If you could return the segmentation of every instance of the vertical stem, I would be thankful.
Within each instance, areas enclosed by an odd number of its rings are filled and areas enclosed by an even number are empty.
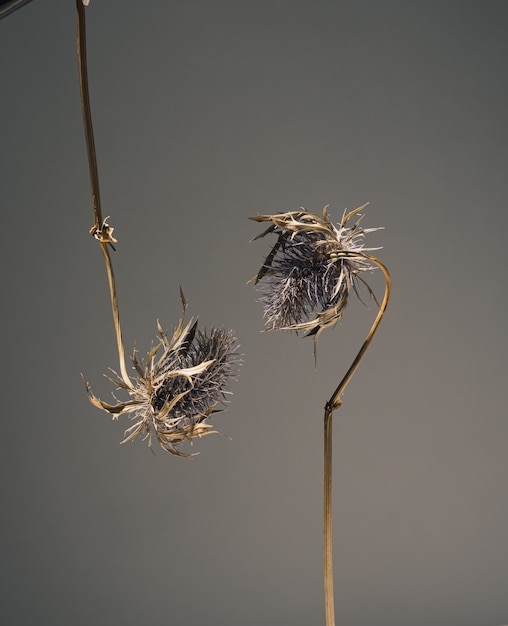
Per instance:
[[[124,383],[132,390],[132,383],[127,373],[120,321],[114,273],[108,247],[114,240],[111,234],[113,229],[107,226],[102,217],[100,197],[98,170],[94,138],[89,94],[87,64],[85,10],[82,0],[76,0],[78,38],[77,39],[77,48],[81,99],[88,158],[94,217],[94,225],[90,231],[99,242],[106,266],[119,360],[120,372]]]
[[[347,256],[366,259],[378,266],[383,273],[385,280],[385,290],[384,297],[376,317],[359,351],[348,370],[325,406],[324,423],[324,583],[326,626],[335,626],[334,603],[332,538],[333,534],[332,515],[332,422],[333,412],[340,407],[342,403],[341,396],[357,369],[365,353],[368,348],[386,310],[391,292],[391,278],[387,267],[376,258],[359,253],[348,253]]]
[[[86,30],[85,9],[81,0],[76,0],[78,35],[77,45],[81,100],[88,157],[90,179],[92,192],[95,228],[99,230],[103,222],[101,208],[98,169],[96,155],[89,94],[87,63],[86,38]]]
[[[333,572],[333,561],[332,538],[333,531],[332,522],[332,418],[333,413],[327,404],[325,409],[324,422],[324,581],[325,603],[326,626],[335,626],[334,599]]]

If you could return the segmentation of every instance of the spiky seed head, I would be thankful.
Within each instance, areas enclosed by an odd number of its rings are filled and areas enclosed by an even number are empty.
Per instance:
[[[344,314],[351,290],[357,291],[358,282],[362,283],[373,297],[373,292],[361,275],[376,269],[366,253],[379,248],[365,248],[363,241],[366,234],[380,229],[376,228],[365,229],[360,226],[362,216],[358,213],[368,205],[364,205],[349,213],[345,212],[339,225],[335,226],[330,220],[325,206],[322,217],[303,210],[271,215],[259,215],[249,218],[259,222],[269,222],[270,226],[255,239],[274,233],[278,238],[254,280],[261,294],[260,301],[263,305],[266,330],[303,331],[317,339],[323,329],[336,324]],[[355,215],[357,220],[351,225],[347,224]]]
[[[230,383],[236,377],[241,360],[237,352],[238,346],[233,332],[218,328],[199,330],[192,318],[186,325],[184,321],[186,303],[182,293],[183,314],[170,340],[158,323],[159,341],[148,354],[146,360],[140,359],[135,348],[131,358],[136,374],[132,378],[130,387],[116,374],[106,377],[119,388],[126,390],[130,397],[127,401],[109,404],[94,396],[89,385],[85,383],[90,402],[115,417],[126,414],[135,423],[125,430],[123,444],[139,435],[151,442],[153,435],[164,450],[180,456],[192,456],[179,449],[180,444],[208,434],[217,433],[207,419],[227,404],[227,396],[231,394]]]

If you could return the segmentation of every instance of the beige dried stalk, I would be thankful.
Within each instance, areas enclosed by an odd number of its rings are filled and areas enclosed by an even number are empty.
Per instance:
[[[385,280],[385,290],[383,299],[375,320],[361,348],[350,367],[325,406],[324,417],[324,581],[326,626],[335,626],[334,594],[333,579],[333,553],[332,540],[333,534],[332,511],[332,457],[333,441],[332,436],[333,412],[342,406],[342,395],[357,369],[365,353],[368,348],[386,310],[391,291],[391,278],[387,267],[377,258],[370,256],[363,257],[378,266],[383,273]]]
[[[114,249],[113,245],[117,241],[112,237],[113,229],[102,216],[100,196],[99,179],[89,95],[87,62],[86,41],[86,25],[84,4],[83,0],[76,0],[77,21],[78,29],[77,47],[80,87],[81,99],[85,134],[88,158],[94,217],[94,224],[90,230],[90,234],[98,240],[105,262],[108,279],[120,368],[122,379],[126,385],[131,386],[125,363],[125,353],[123,345],[114,273],[108,246]]]

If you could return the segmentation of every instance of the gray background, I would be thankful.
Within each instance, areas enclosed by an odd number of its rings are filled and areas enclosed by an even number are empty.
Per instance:
[[[508,622],[508,457],[506,289],[508,50],[508,3],[504,1],[172,1],[92,0],[87,12],[90,83],[103,204],[120,242],[114,258],[126,350],[136,343],[143,354],[155,336],[157,317],[171,331],[180,314],[179,284],[201,323],[235,328],[245,360],[229,411],[216,417],[216,427],[233,438],[210,437],[197,441],[191,462],[148,449],[141,441],[119,446],[126,423],[113,421],[88,403],[79,376],[83,371],[97,393],[107,399],[111,389],[102,376],[117,361],[105,271],[97,244],[88,235],[92,214],[77,72],[73,0],[37,0],[0,22],[1,96],[1,232],[3,393],[2,422],[2,624],[96,624],[298,626],[324,623],[322,580],[322,407],[361,343],[376,310],[352,302],[341,325],[322,336],[316,373],[311,341],[284,334],[262,333],[262,311],[249,280],[268,251],[268,241],[248,242],[260,229],[247,215],[305,208],[318,213],[328,203],[333,219],[369,200],[364,226],[386,226],[369,239],[393,273],[393,299],[379,333],[346,394],[334,428],[334,543],[337,622],[344,626],[497,626]],[[381,276],[371,282],[382,295]]]

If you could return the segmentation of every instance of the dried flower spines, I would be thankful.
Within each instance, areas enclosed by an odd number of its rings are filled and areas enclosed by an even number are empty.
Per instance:
[[[151,442],[153,435],[165,450],[180,456],[191,456],[176,447],[184,441],[216,432],[206,420],[211,414],[220,410],[218,406],[227,402],[226,397],[230,392],[230,381],[235,378],[241,360],[237,352],[236,338],[232,332],[216,328],[201,331],[192,319],[184,326],[184,317],[186,304],[182,294],[184,309],[181,319],[170,340],[158,324],[160,342],[149,352],[145,361],[140,359],[136,350],[131,354],[136,376],[130,378],[131,387],[116,376],[107,378],[129,393],[130,399],[113,405],[104,402],[91,393],[89,385],[85,382],[90,401],[99,408],[108,412],[115,418],[126,413],[134,423],[125,432],[124,442],[134,439],[139,433]]]
[[[168,365],[170,369],[185,369],[194,368],[204,361],[210,361],[209,366],[191,379],[185,376],[168,377],[152,394],[151,403],[155,410],[161,410],[167,399],[183,394],[180,401],[172,408],[169,414],[172,418],[182,419],[190,415],[198,416],[204,414],[212,406],[226,402],[226,395],[230,392],[228,383],[234,375],[235,353],[235,344],[236,340],[232,332],[221,329],[211,328],[203,331],[197,330],[189,343],[172,358],[168,358],[168,363],[163,365],[165,370]]]
[[[325,206],[322,217],[303,210],[272,215],[258,215],[249,219],[271,222],[271,226],[255,239],[273,232],[279,236],[255,279],[261,294],[260,300],[264,307],[264,314],[267,330],[287,330],[302,331],[317,337],[323,329],[336,323],[344,313],[351,289],[356,291],[358,280],[370,290],[360,274],[374,270],[375,266],[370,261],[363,244],[365,234],[378,228],[364,229],[360,227],[361,215],[351,227],[346,223],[367,205],[365,205],[345,215],[337,228],[330,220]]]

